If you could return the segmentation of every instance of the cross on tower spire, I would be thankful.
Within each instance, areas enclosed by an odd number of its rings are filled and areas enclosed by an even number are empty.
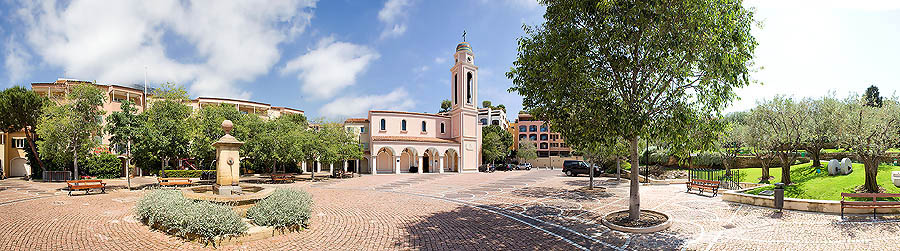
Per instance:
[[[462,37],[465,43],[466,40],[466,31],[465,29],[462,35]]]

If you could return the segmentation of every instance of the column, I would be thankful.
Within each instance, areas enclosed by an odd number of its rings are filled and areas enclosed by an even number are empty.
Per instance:
[[[401,158],[400,156],[396,156],[392,159],[394,159],[393,163],[394,171],[395,169],[395,174],[400,174],[401,170],[400,169],[400,165],[399,165]]]
[[[300,170],[306,171],[310,171],[307,168],[307,161],[302,161],[302,169]]]
[[[316,168],[315,172],[320,172],[321,170],[321,162],[317,161],[316,162]]]
[[[457,167],[457,173],[462,173],[463,171],[463,169],[461,165],[460,164],[461,159],[461,155],[454,160],[456,169]]]
[[[418,156],[418,166],[417,170],[418,174],[422,174],[423,172],[423,166],[424,168],[423,162],[424,156]]]
[[[333,162],[328,165],[329,173],[332,173],[333,175],[334,171],[334,167],[335,163]]]
[[[370,173],[373,175],[377,175],[377,156],[372,156],[372,158],[368,162],[370,167]]]
[[[444,173],[444,157],[446,156],[438,156],[438,163],[439,161],[438,168],[440,174]]]
[[[343,172],[346,172],[347,170],[348,164],[348,160],[344,160],[343,163]]]

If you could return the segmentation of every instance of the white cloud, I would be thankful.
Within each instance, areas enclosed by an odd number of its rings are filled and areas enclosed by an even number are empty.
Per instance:
[[[411,4],[411,0],[388,0],[378,14],[378,19],[386,26],[379,38],[382,39],[399,36],[405,33],[406,29],[405,19],[407,14],[407,10]]]
[[[20,43],[11,38],[10,37],[6,43],[6,50],[4,63],[6,72],[8,77],[8,84],[22,84],[17,82],[26,78],[30,72],[29,61],[31,60],[31,56]]]
[[[540,7],[540,5],[537,0],[505,0],[506,3],[513,6],[531,10]]]
[[[290,40],[302,33],[310,21],[316,0],[300,0],[268,1],[264,4],[235,1],[179,1],[175,0],[141,1],[75,1],[68,3],[45,1],[40,3],[28,2],[16,13],[26,26],[28,44],[46,63],[63,68],[69,76],[113,83],[135,83],[143,80],[145,66],[149,69],[148,78],[153,82],[173,82],[185,85],[190,84],[190,91],[195,95],[249,98],[250,93],[241,90],[236,84],[251,81],[270,70],[280,57],[279,44]],[[174,41],[180,41],[178,49],[168,48]]]
[[[347,96],[338,98],[327,104],[323,105],[320,109],[320,114],[327,117],[333,118],[337,118],[353,116],[362,116],[370,110],[400,110],[400,111],[412,109],[415,105],[408,92],[398,88],[387,94],[381,95],[353,96]]]
[[[445,57],[435,57],[434,62],[437,64],[442,64],[446,62],[447,62],[447,58]]]
[[[358,76],[367,69],[370,63],[381,56],[369,47],[345,42],[336,42],[333,37],[322,38],[315,49],[286,63],[285,67],[281,70],[281,74],[289,74],[298,73],[297,77],[301,82],[302,90],[316,98],[323,99],[332,97],[340,90],[348,86],[354,85]]]

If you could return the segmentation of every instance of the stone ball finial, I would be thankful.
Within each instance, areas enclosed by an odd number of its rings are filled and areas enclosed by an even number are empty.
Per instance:
[[[233,124],[232,121],[228,120],[224,120],[221,125],[226,134],[230,134],[233,128]]]

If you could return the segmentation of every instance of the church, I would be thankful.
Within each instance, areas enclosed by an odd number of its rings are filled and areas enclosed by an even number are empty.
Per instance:
[[[356,168],[357,172],[363,174],[437,173],[456,172],[477,172],[481,159],[482,132],[478,122],[478,68],[474,63],[475,57],[471,46],[466,41],[457,45],[454,55],[454,64],[450,69],[450,93],[452,106],[450,112],[440,114],[418,113],[414,112],[373,110],[368,112],[367,118],[351,118],[346,120],[344,125],[347,130],[357,135],[364,151],[364,159],[350,161],[349,165]]]

